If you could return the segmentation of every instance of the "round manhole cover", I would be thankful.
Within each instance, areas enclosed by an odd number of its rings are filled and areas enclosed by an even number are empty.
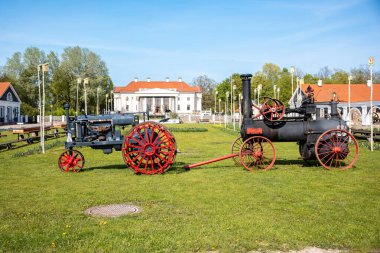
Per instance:
[[[134,213],[138,213],[140,211],[140,207],[132,205],[122,204],[112,204],[110,205],[105,205],[92,207],[85,210],[85,214],[93,216],[112,217],[117,217],[125,215]]]

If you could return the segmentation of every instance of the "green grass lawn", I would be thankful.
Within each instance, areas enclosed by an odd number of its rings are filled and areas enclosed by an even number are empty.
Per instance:
[[[164,175],[140,176],[125,168],[120,151],[104,156],[101,151],[84,148],[80,149],[86,159],[84,172],[76,174],[60,172],[57,166],[57,158],[64,149],[60,147],[53,147],[44,154],[33,154],[23,157],[17,157],[17,153],[24,152],[38,144],[0,153],[0,252],[43,252],[47,251],[68,252],[192,252],[196,251],[245,252],[252,250],[288,250],[301,249],[308,246],[366,252],[380,250],[380,169],[378,165],[380,151],[371,152],[362,148],[355,167],[347,171],[339,172],[327,171],[320,166],[304,167],[299,157],[297,144],[293,143],[274,143],[277,150],[277,161],[274,168],[268,171],[250,172],[228,160],[185,171],[182,166],[228,154],[232,142],[238,135],[211,125],[182,125],[181,127],[207,127],[205,132],[174,132],[180,152],[177,156],[175,166]],[[128,203],[142,207],[142,213],[115,218],[96,218],[86,216],[83,211],[93,205]]]

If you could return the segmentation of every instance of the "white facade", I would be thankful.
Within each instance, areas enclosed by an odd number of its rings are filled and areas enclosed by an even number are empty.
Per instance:
[[[202,109],[202,93],[195,91],[181,91],[180,89],[181,85],[176,85],[176,82],[173,82],[173,88],[164,87],[166,88],[159,88],[160,81],[156,86],[152,81],[148,88],[145,81],[145,86],[144,86],[134,91],[124,91],[121,89],[116,88],[114,92],[114,110],[124,113],[127,112],[132,113],[149,111],[150,114],[155,114],[162,115],[169,110],[179,114],[188,114],[199,113]],[[171,86],[169,84],[165,86]],[[138,85],[138,83],[134,85]]]
[[[20,108],[21,102],[16,92],[10,83],[0,83],[0,89],[2,90],[2,94],[0,94],[0,123],[11,123],[20,121]]]

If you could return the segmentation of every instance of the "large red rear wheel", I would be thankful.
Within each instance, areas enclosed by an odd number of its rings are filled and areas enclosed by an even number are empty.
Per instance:
[[[274,165],[276,157],[276,152],[273,143],[268,139],[264,137],[260,136],[254,136],[249,138],[241,145],[240,152],[240,160],[242,165],[248,170],[253,171],[254,169],[267,170],[271,168]]]
[[[83,155],[79,151],[75,150],[65,150],[60,156],[58,160],[58,165],[61,171],[64,172],[70,172],[70,171],[75,173],[81,171],[84,166],[85,160]]]
[[[345,170],[351,168],[355,163],[358,157],[359,151],[358,143],[352,134],[345,130],[337,129],[333,129],[325,132],[319,137],[316,143],[315,148],[315,153],[318,160],[321,165],[325,168],[329,170]]]
[[[122,153],[125,163],[133,169],[136,173],[147,174],[165,173],[174,162],[176,154],[176,143],[173,134],[163,126],[154,122],[144,122],[132,128],[128,134],[124,138],[122,150]]]
[[[241,136],[237,137],[234,141],[231,146],[231,154],[238,154],[240,151],[241,145],[243,144],[243,140]],[[234,161],[236,165],[241,165],[240,157],[236,156],[232,158]]]

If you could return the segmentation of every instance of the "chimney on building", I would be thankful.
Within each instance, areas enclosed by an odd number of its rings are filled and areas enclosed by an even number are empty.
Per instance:
[[[134,80],[134,82],[137,82],[138,81],[138,77],[135,77]]]
[[[151,78],[149,76],[147,79],[147,82],[150,82],[151,80]]]
[[[178,77],[178,82],[182,82],[182,77]]]
[[[166,77],[166,82],[169,82],[170,78],[169,80],[169,77]]]

